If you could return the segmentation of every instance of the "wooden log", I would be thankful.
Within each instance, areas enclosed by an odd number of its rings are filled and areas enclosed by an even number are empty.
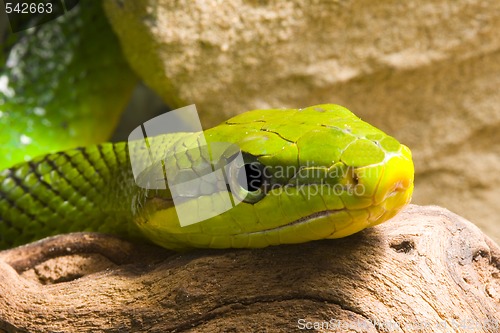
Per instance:
[[[174,253],[151,245],[135,244],[109,236],[85,233],[58,236],[22,247],[0,252],[0,331],[59,332],[118,332],[129,331],[168,332],[286,332],[306,330],[324,332],[410,332],[500,332],[500,248],[471,223],[440,207],[411,205],[391,221],[347,238],[249,250],[199,250],[186,253]]]

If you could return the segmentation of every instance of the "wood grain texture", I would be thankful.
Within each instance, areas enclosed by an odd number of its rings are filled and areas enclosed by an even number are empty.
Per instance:
[[[391,221],[348,238],[253,250],[198,251],[187,253],[174,253],[149,245],[133,244],[113,237],[94,234],[63,235],[0,253],[0,331],[105,332],[137,331],[160,332],[291,332],[307,325],[320,332],[433,332],[446,327],[446,332],[497,332],[500,328],[500,248],[468,221],[442,208],[429,206],[423,207],[412,205]]]

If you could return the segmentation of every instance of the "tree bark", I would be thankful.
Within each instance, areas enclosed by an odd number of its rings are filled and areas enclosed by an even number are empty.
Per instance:
[[[55,332],[122,332],[126,331],[171,332],[287,332],[305,330],[326,332],[500,332],[500,248],[471,223],[442,208],[429,206],[423,207],[412,205],[390,221],[347,238],[260,249],[230,250],[199,250],[186,253],[176,253],[146,244],[133,244],[115,237],[88,233],[61,235],[0,253],[0,331]]]

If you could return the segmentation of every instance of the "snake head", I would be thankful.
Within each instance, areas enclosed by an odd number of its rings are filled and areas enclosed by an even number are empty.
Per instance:
[[[297,243],[320,239],[344,237],[385,221],[393,216],[410,201],[413,188],[414,169],[410,150],[395,139],[358,118],[348,110],[340,106],[328,104],[315,106],[299,110],[256,110],[239,115],[216,127],[205,132],[207,142],[225,142],[238,146],[243,162],[234,163],[231,153],[223,152],[213,154],[218,158],[225,158],[228,162],[224,170],[228,187],[222,191],[199,197],[189,208],[194,214],[213,209],[220,195],[229,195],[233,207],[195,224],[180,226],[173,209],[156,210],[144,228],[153,240],[163,246],[179,248],[192,247],[259,247],[289,243]]]

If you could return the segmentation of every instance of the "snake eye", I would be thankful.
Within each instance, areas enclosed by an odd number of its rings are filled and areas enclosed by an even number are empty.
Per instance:
[[[268,183],[266,179],[263,165],[259,162],[255,156],[247,154],[243,154],[243,159],[232,159],[229,165],[228,175],[229,185],[231,192],[236,198],[238,201],[242,201],[250,203],[255,203],[262,199],[265,195],[265,185]]]
[[[259,168],[260,164],[254,162],[252,163],[247,163],[242,167],[238,169],[237,173],[237,177],[238,183],[240,187],[245,188],[250,192],[254,192],[260,190],[263,183],[262,176],[262,170]]]

